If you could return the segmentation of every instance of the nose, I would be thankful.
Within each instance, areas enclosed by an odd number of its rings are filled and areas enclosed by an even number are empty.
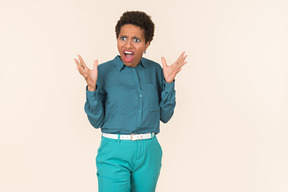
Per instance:
[[[125,46],[126,48],[130,48],[134,45],[132,45],[132,41],[130,39],[126,41]]]

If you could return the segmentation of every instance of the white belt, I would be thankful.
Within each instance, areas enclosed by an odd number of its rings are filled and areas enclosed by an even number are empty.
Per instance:
[[[132,141],[145,139],[149,139],[153,137],[154,137],[154,133],[137,134],[124,135],[114,134],[106,133],[102,133],[102,136],[107,138],[114,139],[118,139],[118,136],[120,140],[132,140]]]

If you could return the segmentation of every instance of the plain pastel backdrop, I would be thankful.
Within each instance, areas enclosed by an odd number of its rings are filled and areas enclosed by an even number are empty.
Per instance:
[[[101,63],[113,59],[118,53],[114,28],[122,13],[128,10],[141,10],[151,15],[156,27],[154,39],[147,51],[146,57],[160,63],[162,56],[166,57],[169,64],[175,61],[182,51],[186,50],[188,63],[176,78],[176,98],[177,102],[174,116],[168,124],[161,124],[161,132],[158,137],[163,149],[163,165],[157,188],[157,192],[175,192],[179,191],[198,192],[288,192],[288,64],[287,60],[288,46],[288,0],[158,0],[134,1],[124,0],[119,1],[73,0],[0,0],[0,192],[53,192],[64,191],[77,192],[81,191],[90,192],[97,191],[97,183],[95,159],[100,139],[100,130],[96,130],[90,125],[84,112],[85,94],[85,82],[78,72],[73,59],[79,53],[91,68],[95,58]]]

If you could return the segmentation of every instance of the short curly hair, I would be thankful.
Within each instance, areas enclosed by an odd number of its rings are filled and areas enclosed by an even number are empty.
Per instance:
[[[151,19],[151,17],[144,12],[138,11],[126,11],[128,12],[124,12],[120,19],[117,23],[115,29],[117,39],[118,37],[122,26],[126,24],[132,24],[137,26],[144,30],[145,42],[150,42],[153,40],[154,32],[155,25]]]

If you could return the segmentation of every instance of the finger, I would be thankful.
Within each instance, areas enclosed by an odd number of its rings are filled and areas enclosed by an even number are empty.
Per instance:
[[[77,65],[76,67],[77,69],[80,74],[81,74],[80,69]]]
[[[81,64],[80,64],[78,60],[74,58],[75,63],[76,61],[77,66],[76,67],[81,75],[84,77],[85,77],[85,71],[83,70],[85,70]]]
[[[163,68],[167,66],[166,59],[163,57],[161,57],[161,61],[163,66]]]
[[[182,52],[181,54],[175,63],[178,64],[181,60],[183,57],[185,53],[186,52]]]
[[[177,71],[175,76],[183,69],[181,68],[180,67]]]
[[[84,72],[82,67],[76,66],[77,69],[79,73],[83,76],[84,76]]]
[[[77,59],[73,58],[73,59],[75,62],[78,67],[79,65],[79,61]]]
[[[79,59],[81,65],[82,65],[84,69],[87,68],[88,68],[85,63],[81,56],[79,55],[77,55]]]
[[[184,55],[180,61],[179,63],[181,64],[181,63],[185,62],[185,61],[187,57],[187,55]]]
[[[98,65],[98,60],[96,60],[94,61],[93,70],[97,69]]]
[[[74,60],[77,66],[77,68],[82,68],[82,66],[77,59],[74,58]]]
[[[184,62],[178,65],[179,68],[183,67],[187,62],[187,61]]]
[[[184,62],[187,57],[188,56],[183,54],[184,52],[182,54],[184,55],[181,55],[177,64],[177,65],[181,64],[180,65]]]

